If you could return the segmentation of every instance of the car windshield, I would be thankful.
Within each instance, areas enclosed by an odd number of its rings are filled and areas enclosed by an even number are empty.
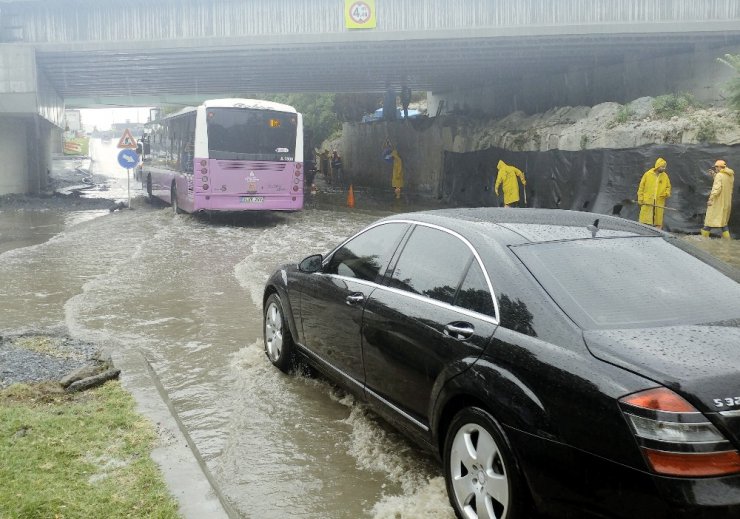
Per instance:
[[[511,248],[557,304],[583,329],[598,329],[663,326],[716,322],[740,318],[740,284],[728,269],[724,273],[700,258],[701,254],[692,254],[675,246],[664,238],[639,238],[595,239],[522,245]]]

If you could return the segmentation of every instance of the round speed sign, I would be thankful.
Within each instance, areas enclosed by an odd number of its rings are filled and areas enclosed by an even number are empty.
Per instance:
[[[366,3],[362,1],[358,1],[351,5],[349,12],[349,15],[353,22],[359,24],[363,24],[367,22],[371,17],[371,10],[370,6]]]

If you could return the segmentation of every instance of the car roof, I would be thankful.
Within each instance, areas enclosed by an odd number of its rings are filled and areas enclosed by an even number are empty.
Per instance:
[[[617,217],[593,213],[552,209],[523,209],[482,207],[480,208],[460,208],[423,211],[399,214],[385,218],[384,220],[407,220],[435,225],[449,229],[469,238],[476,234],[484,234],[489,238],[493,237],[502,244],[508,245],[591,238],[594,224],[598,227],[597,237],[665,236],[662,232],[651,227]],[[510,232],[500,232],[506,230]]]

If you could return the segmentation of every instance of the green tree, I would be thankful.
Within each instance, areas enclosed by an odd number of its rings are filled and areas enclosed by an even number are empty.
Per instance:
[[[728,85],[728,89],[730,94],[729,105],[736,110],[740,110],[740,55],[725,54],[724,58],[718,58],[718,61],[731,68],[737,73],[730,81]]]
[[[317,146],[332,135],[341,129],[341,123],[334,110],[334,102],[335,94],[316,94],[293,93],[289,94],[275,94],[254,96],[258,98],[290,105],[296,108],[303,116],[305,131],[311,135],[313,145]]]

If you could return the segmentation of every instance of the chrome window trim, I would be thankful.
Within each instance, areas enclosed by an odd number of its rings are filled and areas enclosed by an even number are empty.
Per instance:
[[[338,279],[364,285],[375,289],[387,291],[411,298],[423,302],[432,304],[436,306],[469,316],[489,323],[495,325],[500,324],[496,319],[488,315],[480,313],[430,298],[426,296],[413,293],[404,290],[386,286],[364,280],[333,274],[323,274],[334,279]]]
[[[719,412],[720,415],[727,418],[740,418],[740,409],[736,410],[731,410],[727,411]]]
[[[430,224],[422,222],[417,222],[417,225],[421,225],[427,227],[442,231],[456,237],[465,243],[475,258],[485,278],[489,292],[492,298],[495,316],[493,318],[497,324],[500,322],[500,314],[497,301],[490,277],[485,267],[479,254],[473,245],[464,237],[458,233],[449,229],[434,224]],[[463,310],[462,308],[453,306],[453,308],[459,308]],[[477,312],[472,312],[476,315],[477,315]]]
[[[494,307],[495,316],[493,317],[460,307],[448,304],[425,296],[363,280],[334,274],[323,274],[331,277],[355,282],[401,294],[425,302],[429,302],[443,308],[454,310],[469,316],[484,320],[496,325],[500,324],[500,311],[490,277],[478,252],[468,240],[457,232],[435,224],[410,220],[398,219],[382,221],[365,228],[343,242],[328,253],[322,266],[328,265],[328,260],[337,250],[356,237],[378,226],[393,223],[398,223],[422,226],[435,229],[449,234],[459,239],[466,245],[473,255],[483,273]]]
[[[470,317],[484,321],[497,326],[500,323],[493,317],[460,307],[456,306],[418,294],[411,293],[407,291],[391,287],[384,286],[380,286],[381,289],[418,300],[422,302],[429,303],[442,308],[454,311],[458,313],[466,315]]]

